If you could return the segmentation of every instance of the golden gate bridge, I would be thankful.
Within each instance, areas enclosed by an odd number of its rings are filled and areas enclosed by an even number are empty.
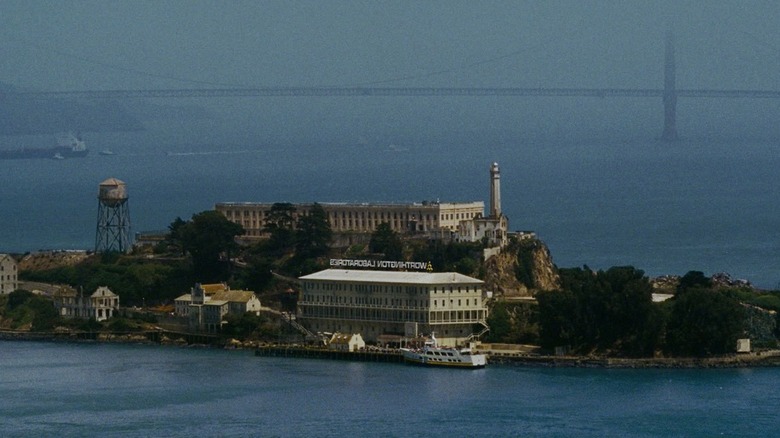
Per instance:
[[[325,97],[332,96],[355,97],[432,96],[470,96],[589,97],[603,98],[612,97],[661,97],[664,105],[664,125],[662,140],[671,141],[678,139],[676,124],[676,106],[678,98],[780,98],[780,90],[734,89],[677,89],[673,38],[670,33],[666,38],[665,51],[664,88],[564,88],[480,87],[333,87],[323,86],[301,87],[192,88],[186,89],[130,89],[67,91],[14,91],[0,92],[0,101],[7,99],[61,99],[72,98],[95,99],[170,98],[216,98],[239,97]]]

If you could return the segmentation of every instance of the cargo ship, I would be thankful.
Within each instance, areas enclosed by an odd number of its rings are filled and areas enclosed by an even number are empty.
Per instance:
[[[23,148],[7,150],[0,150],[0,160],[17,159],[53,159],[82,158],[88,155],[89,151],[84,141],[79,136],[69,133],[58,136],[58,146],[42,148]]]

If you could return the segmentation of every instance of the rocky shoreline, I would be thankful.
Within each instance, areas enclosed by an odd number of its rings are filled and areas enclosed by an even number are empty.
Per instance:
[[[489,363],[496,364],[542,367],[595,368],[626,369],[694,369],[737,368],[772,367],[780,366],[780,351],[765,352],[740,355],[732,355],[703,358],[621,358],[574,356],[515,355],[489,355]]]

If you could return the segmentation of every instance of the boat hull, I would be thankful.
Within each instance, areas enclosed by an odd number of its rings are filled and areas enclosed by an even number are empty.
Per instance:
[[[474,355],[468,354],[462,354],[454,350],[443,349],[440,351],[448,351],[454,354],[447,356],[439,354],[434,354],[433,350],[418,351],[407,349],[402,349],[404,360],[407,363],[424,366],[447,368],[455,368],[476,369],[483,368],[487,365],[486,357],[481,354]]]

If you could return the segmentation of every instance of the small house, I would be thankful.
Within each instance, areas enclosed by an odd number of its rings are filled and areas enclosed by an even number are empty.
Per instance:
[[[342,351],[351,352],[364,349],[366,344],[360,334],[350,334],[334,333],[329,344],[329,349],[337,351]]]

